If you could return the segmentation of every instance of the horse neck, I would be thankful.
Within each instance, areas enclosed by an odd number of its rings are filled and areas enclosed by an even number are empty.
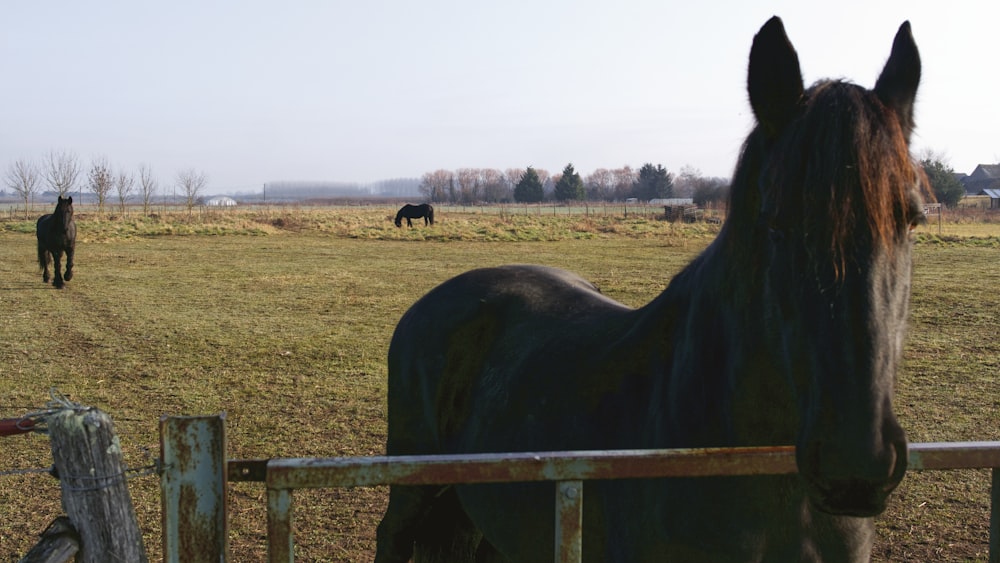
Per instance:
[[[654,333],[665,335],[667,352],[664,371],[669,374],[658,393],[664,412],[673,413],[662,421],[661,437],[667,441],[662,447],[772,444],[793,439],[795,423],[790,414],[797,411],[786,382],[769,358],[772,345],[762,327],[766,312],[760,297],[760,278],[747,265],[752,252],[748,247],[749,240],[732,240],[739,234],[725,229],[713,243],[673,279],[663,294],[648,306],[650,319],[661,325]],[[684,436],[693,442],[678,444],[668,436]]]
[[[72,220],[72,213],[67,211],[63,209],[57,209],[53,216],[53,225],[61,230],[65,230],[69,224]]]

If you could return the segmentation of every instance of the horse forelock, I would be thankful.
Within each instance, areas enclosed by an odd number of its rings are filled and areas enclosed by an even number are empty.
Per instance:
[[[920,211],[914,200],[914,187],[928,184],[921,181],[919,168],[914,165],[903,130],[895,113],[880,102],[872,92],[848,82],[828,81],[819,83],[805,93],[800,114],[776,140],[768,141],[758,128],[747,139],[735,175],[730,201],[733,214],[743,214],[744,228],[754,228],[765,224],[769,229],[801,233],[813,259],[831,260],[839,278],[859,247],[893,252]]]
[[[60,197],[57,203],[56,209],[53,214],[56,221],[62,224],[68,224],[73,218],[73,209],[72,200],[69,198],[62,198]]]

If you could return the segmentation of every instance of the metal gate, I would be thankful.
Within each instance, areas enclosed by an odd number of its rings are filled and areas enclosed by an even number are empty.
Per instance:
[[[227,561],[226,491],[228,482],[243,481],[265,482],[267,489],[268,553],[270,562],[293,562],[293,489],[363,486],[554,481],[556,516],[555,561],[578,562],[582,560],[582,522],[583,482],[590,480],[632,478],[789,474],[797,472],[793,447],[640,450],[337,458],[285,458],[265,460],[226,460],[224,415],[205,417],[165,417],[161,419],[161,445],[164,560],[168,562]],[[1000,563],[1000,442],[910,443],[909,471],[992,468],[989,562]]]

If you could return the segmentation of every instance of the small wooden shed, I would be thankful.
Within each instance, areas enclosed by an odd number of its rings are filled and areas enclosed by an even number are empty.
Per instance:
[[[990,209],[1000,209],[1000,189],[982,189],[979,195],[984,195],[990,197]]]

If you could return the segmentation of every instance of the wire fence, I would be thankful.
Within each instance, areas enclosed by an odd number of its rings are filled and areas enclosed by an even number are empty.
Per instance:
[[[30,434],[48,435],[48,418],[64,409],[83,410],[88,408],[70,400],[56,389],[51,389],[50,400],[44,407],[24,409],[26,413],[20,416],[0,419],[0,438],[9,438],[14,436]],[[96,482],[103,481],[129,480],[157,474],[161,471],[159,462],[148,448],[143,448],[143,454],[148,463],[142,467],[127,468],[119,474],[111,475],[91,475],[80,478]],[[0,470],[0,477],[47,474],[59,479],[60,476],[53,466],[44,467],[29,467]],[[78,490],[93,490],[93,488],[84,488]]]

